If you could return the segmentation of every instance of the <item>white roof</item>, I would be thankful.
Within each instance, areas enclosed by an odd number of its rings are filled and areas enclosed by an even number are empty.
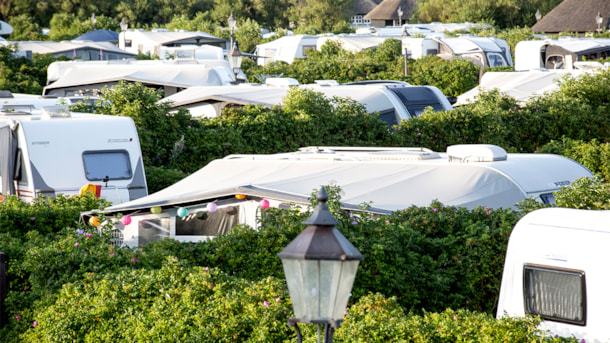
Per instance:
[[[162,99],[161,102],[172,101],[172,107],[176,107],[200,104],[211,101],[221,101],[235,104],[248,105],[262,105],[270,107],[281,104],[290,87],[284,86],[279,87],[264,85],[240,85],[238,86],[192,87]],[[368,113],[381,112],[394,109],[394,105],[385,93],[383,89],[384,85],[341,85],[325,86],[314,84],[298,85],[297,87],[308,88],[322,93],[327,97],[348,97],[358,102],[363,105]],[[405,83],[404,86],[408,87],[411,85]]]
[[[28,51],[32,51],[32,53],[43,54],[71,53],[75,50],[89,48],[89,49],[98,50],[131,56],[135,56],[135,54],[126,51],[119,48],[115,45],[109,42],[78,41],[63,41],[59,42],[53,41],[9,41],[4,44],[17,45],[19,50]]]
[[[389,36],[369,35],[358,34],[356,35],[344,35],[328,36],[320,37],[317,41],[317,47],[318,51],[328,40],[332,41],[339,42],[344,50],[355,52],[362,51],[368,49],[375,48],[382,43],[387,39],[391,38],[396,39],[400,39],[400,36],[393,37]]]
[[[578,178],[592,175],[586,168],[572,160],[558,155],[542,154],[509,154],[505,161],[470,163],[451,162],[446,154],[438,154],[426,149],[406,149],[402,151],[366,151],[361,152],[328,152],[312,150],[284,154],[231,156],[213,161],[203,168],[168,188],[140,199],[107,208],[105,212],[123,212],[149,208],[153,206],[177,206],[182,204],[211,202],[220,197],[239,193],[293,201],[307,204],[312,191],[323,185],[335,184],[342,189],[342,202],[347,207],[355,208],[359,205],[371,202],[372,210],[384,213],[399,210],[413,206],[427,206],[435,199],[446,205],[467,207],[486,206],[492,208],[509,207],[529,196],[556,191],[559,187]],[[486,149],[495,154],[502,148],[490,149],[485,146],[471,146],[473,151]],[[469,148],[456,147],[462,153],[457,155],[467,158]]]
[[[48,68],[48,80],[54,82],[45,87],[44,94],[49,90],[68,87],[116,82],[121,80],[186,88],[191,86],[228,84],[234,79],[227,61],[213,60],[200,60],[195,63],[176,63],[175,61],[159,60],[143,61],[129,60],[119,61],[76,61],[54,62]]]
[[[458,96],[457,101],[453,106],[459,106],[475,102],[481,92],[496,89],[516,99],[518,102],[525,103],[536,97],[555,90],[559,88],[559,83],[565,75],[571,75],[577,77],[587,71],[581,70],[556,70],[536,69],[538,70],[520,71],[492,72],[486,72],[482,77],[478,86]]]
[[[485,37],[469,36],[463,36],[461,37],[450,37],[436,38],[441,42],[445,44],[456,54],[460,54],[479,51],[492,52],[497,52],[502,53],[502,49],[492,40]]]
[[[180,31],[158,30],[149,31],[137,30],[127,30],[125,33],[127,39],[144,39],[162,45],[166,45],[175,43],[179,43],[182,41],[199,40],[200,43],[224,42],[227,40],[225,39],[213,36],[206,32],[198,31]]]

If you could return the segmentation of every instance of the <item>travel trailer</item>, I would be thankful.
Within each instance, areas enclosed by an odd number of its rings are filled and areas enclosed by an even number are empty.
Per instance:
[[[210,86],[231,85],[237,81],[228,61],[215,59],[209,60],[195,60],[131,60],[109,61],[57,61],[50,64],[47,70],[47,84],[43,90],[43,95],[50,96],[98,95],[99,91],[106,87],[112,87],[122,82],[137,82],[149,87],[163,90],[166,96],[170,95],[192,86]],[[248,82],[243,74],[238,74],[238,81]]]
[[[147,195],[147,187],[139,139],[133,119],[127,117],[71,112],[64,106],[52,106],[25,112],[15,110],[0,112],[0,145],[2,153],[0,157],[0,178],[1,192],[3,196],[14,195],[27,202],[42,196],[53,197],[58,194],[73,195],[78,194],[83,186],[92,185],[100,197],[117,204],[133,200]]]
[[[565,337],[573,336],[583,342],[592,343],[610,342],[610,330],[607,311],[610,305],[607,287],[610,282],[607,263],[610,258],[610,211],[600,211],[560,208],[545,208],[528,213],[516,224],[509,239],[501,285],[497,314],[498,319],[505,316],[518,317],[529,315],[540,316],[542,320],[540,329],[549,331],[554,335]]]
[[[562,38],[558,39],[519,41],[515,47],[515,70],[519,71],[543,68],[550,69],[575,69],[574,63],[580,61],[593,61],[610,56],[610,39],[584,38]]]
[[[408,36],[402,37],[402,49],[406,52],[408,57],[415,59],[430,55],[436,55],[445,59],[451,59],[456,57],[467,59],[471,61],[482,68],[490,67],[501,67],[512,66],[513,62],[509,46],[505,40],[493,37],[481,37],[469,35],[465,35],[457,37],[440,37],[418,38]]]
[[[472,209],[478,206],[493,208],[508,208],[529,197],[545,202],[553,202],[553,192],[581,177],[592,177],[591,172],[577,162],[558,155],[544,154],[507,154],[502,148],[492,145],[457,145],[448,147],[446,154],[423,148],[308,147],[295,152],[261,155],[232,155],[214,161],[179,182],[149,196],[104,209],[105,216],[116,223],[117,242],[132,247],[166,237],[182,241],[200,241],[229,232],[235,224],[245,224],[257,229],[259,217],[266,207],[287,208],[293,206],[308,207],[312,192],[321,186],[334,185],[341,189],[342,207],[347,210],[386,214],[413,206],[429,206],[435,199],[446,205]],[[99,212],[87,212],[82,214],[85,220]]]
[[[339,84],[333,80],[320,81],[315,84],[300,85],[295,79],[285,78],[273,78],[267,80],[266,85],[254,84],[235,86],[213,87],[193,87],[163,99],[159,102],[172,102],[172,108],[182,107],[188,110],[193,117],[216,117],[221,115],[223,107],[240,107],[246,105],[263,105],[269,108],[281,104],[291,87],[307,88],[323,94],[327,97],[337,97],[350,98],[363,105],[368,113],[378,112],[381,119],[391,126],[399,124],[403,120],[409,119],[420,115],[428,106],[436,111],[451,110],[452,106],[447,97],[437,88],[433,86],[414,86],[404,82],[377,80],[379,81],[367,81]]]

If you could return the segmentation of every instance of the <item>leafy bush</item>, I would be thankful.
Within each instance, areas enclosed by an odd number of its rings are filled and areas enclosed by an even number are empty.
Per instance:
[[[350,307],[342,325],[336,332],[334,337],[336,342],[478,342],[578,342],[573,338],[563,338],[553,337],[548,333],[540,331],[537,327],[540,322],[538,318],[503,318],[498,320],[487,314],[462,309],[458,310],[447,309],[437,313],[426,312],[421,315],[407,315],[394,298],[387,298],[377,293],[361,297],[355,304]]]

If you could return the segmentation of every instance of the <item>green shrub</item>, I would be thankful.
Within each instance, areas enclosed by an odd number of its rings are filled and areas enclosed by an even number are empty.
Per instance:
[[[121,341],[140,342],[277,342],[289,339],[293,334],[286,324],[287,314],[291,307],[283,281],[270,277],[255,282],[243,280],[226,274],[215,268],[189,267],[182,264],[171,255],[159,270],[135,270],[127,267],[111,274],[87,273],[82,280],[64,285],[53,304],[41,308],[29,318],[19,319],[29,324],[36,322],[37,326],[22,333],[17,341],[38,342],[58,341],[99,342],[117,342]]]

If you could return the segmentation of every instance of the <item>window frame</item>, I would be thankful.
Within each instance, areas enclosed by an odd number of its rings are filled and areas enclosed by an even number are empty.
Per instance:
[[[582,326],[586,326],[587,318],[587,301],[586,278],[585,272],[581,270],[572,269],[534,264],[524,264],[523,271],[523,290],[524,312],[528,315],[538,316],[545,320]],[[544,313],[538,313],[531,310],[530,302],[533,297],[536,297],[529,290],[528,284],[529,286],[530,273],[527,271],[535,271],[550,272],[567,275],[572,275],[579,278],[580,283],[581,301],[580,310],[582,314],[582,320],[575,320],[568,318],[561,317]]]
[[[83,168],[85,175],[86,179],[90,181],[98,181],[107,182],[111,180],[129,180],[133,178],[133,169],[131,163],[130,155],[128,150],[124,149],[115,149],[113,150],[87,150],[82,153]],[[90,178],[88,171],[87,165],[87,161],[86,156],[96,154],[96,155],[107,154],[116,154],[118,153],[123,154],[126,158],[126,166],[128,169],[128,177],[108,177],[108,179],[104,178]]]

